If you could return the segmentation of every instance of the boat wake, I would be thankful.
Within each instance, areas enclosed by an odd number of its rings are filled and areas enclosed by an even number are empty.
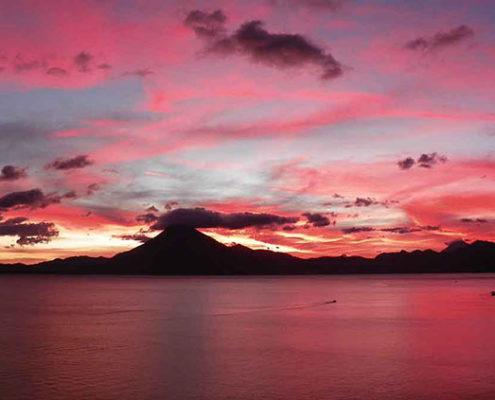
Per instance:
[[[327,301],[310,303],[300,304],[282,307],[269,307],[253,309],[242,310],[233,312],[219,313],[213,314],[213,316],[230,316],[244,314],[262,313],[271,312],[287,311],[296,310],[315,308],[337,303],[337,300],[329,300]]]

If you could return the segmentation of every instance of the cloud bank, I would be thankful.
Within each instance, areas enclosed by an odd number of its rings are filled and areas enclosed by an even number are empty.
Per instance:
[[[258,214],[246,212],[242,213],[222,213],[209,210],[202,208],[179,208],[168,212],[159,217],[158,221],[152,226],[152,229],[160,230],[172,226],[186,226],[196,228],[211,228],[240,229],[252,227],[263,228],[297,222],[297,218],[284,217],[271,214],[262,213]]]
[[[70,191],[62,195],[54,194],[46,194],[39,188],[29,190],[12,192],[0,197],[0,210],[4,210],[26,208],[44,208],[51,204],[60,203],[65,198],[74,198],[78,195],[73,191]]]
[[[0,236],[18,236],[17,244],[22,245],[32,245],[40,243],[47,243],[59,234],[59,233],[54,224],[50,222],[30,223],[26,223],[29,219],[22,217],[18,217],[14,218],[8,219],[6,221],[0,222]]]
[[[418,51],[433,51],[442,49],[457,44],[474,36],[474,32],[472,28],[466,25],[462,25],[445,32],[439,32],[430,37],[419,37],[406,43],[404,47],[409,50]]]

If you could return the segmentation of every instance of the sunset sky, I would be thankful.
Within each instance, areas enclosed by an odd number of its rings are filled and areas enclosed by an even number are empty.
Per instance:
[[[288,252],[301,257],[349,254],[373,256],[380,252],[430,248],[438,250],[453,240],[495,240],[495,6],[493,0],[372,0],[306,0],[210,1],[124,0],[19,0],[3,3],[0,15],[0,262],[31,262],[73,255],[109,255],[136,246],[175,222],[194,226],[222,242]]]

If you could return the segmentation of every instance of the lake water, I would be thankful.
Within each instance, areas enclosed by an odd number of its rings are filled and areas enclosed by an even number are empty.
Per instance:
[[[170,278],[164,277],[26,276],[0,275],[0,398],[11,400],[127,399],[132,400],[251,399],[364,399],[368,400],[429,399],[495,399],[495,298],[489,295],[495,288],[495,275],[449,275],[301,277]],[[335,298],[335,304],[324,303]]]

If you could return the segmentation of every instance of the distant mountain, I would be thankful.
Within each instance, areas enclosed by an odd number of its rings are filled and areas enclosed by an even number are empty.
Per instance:
[[[441,252],[430,250],[401,251],[396,253],[382,253],[374,258],[352,257],[324,257],[309,259],[301,259],[287,254],[263,250],[253,250],[240,245],[226,246],[192,228],[178,226],[170,227],[151,240],[129,251],[118,254],[111,258],[99,257],[95,258],[83,256],[58,259],[33,265],[15,264],[0,264],[0,272],[9,273],[53,273],[76,274],[137,274],[160,275],[233,275],[284,274],[344,274],[453,272],[495,272],[495,242],[477,241],[470,244],[458,241]]]
[[[460,249],[469,247],[469,244],[466,242],[462,240],[457,240],[452,242],[441,252],[445,253],[452,252]]]

